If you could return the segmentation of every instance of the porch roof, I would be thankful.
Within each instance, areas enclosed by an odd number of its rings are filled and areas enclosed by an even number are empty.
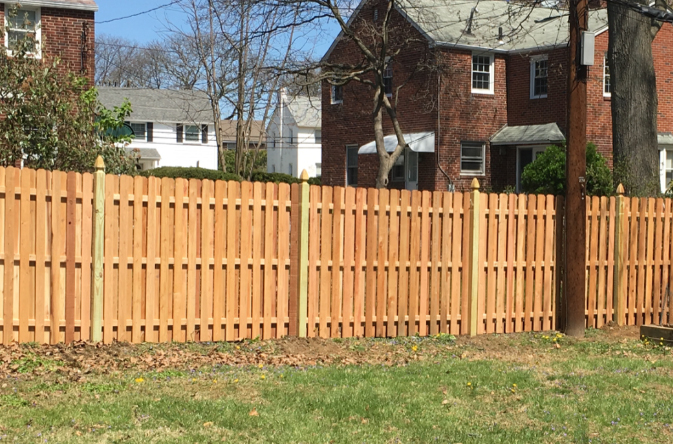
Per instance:
[[[161,160],[161,156],[157,150],[153,148],[126,148],[127,152],[132,153],[136,153],[140,159],[145,160]]]
[[[511,145],[528,144],[526,145],[536,144],[557,143],[565,141],[565,137],[556,123],[548,123],[550,124],[534,125],[510,126],[505,126],[494,134],[490,140],[491,145]]]
[[[432,130],[431,132],[424,132],[404,134],[403,135],[408,147],[413,151],[418,152],[425,152],[430,153],[435,151],[435,134]],[[384,137],[384,144],[386,151],[390,153],[394,151],[397,146],[397,137],[393,134]],[[372,141],[359,148],[358,154],[376,154],[376,145],[375,141]]]
[[[673,145],[673,133],[669,132],[662,132],[658,133],[658,145]]]

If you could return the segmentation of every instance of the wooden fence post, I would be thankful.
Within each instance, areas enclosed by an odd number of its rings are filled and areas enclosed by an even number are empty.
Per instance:
[[[615,228],[615,236],[613,288],[613,321],[622,327],[625,323],[624,308],[624,303],[625,289],[623,284],[625,275],[624,246],[624,223],[626,222],[624,218],[624,187],[620,183],[617,188],[617,196],[615,200],[616,209]]]
[[[300,219],[299,222],[298,243],[296,247],[299,251],[298,276],[297,283],[298,287],[297,316],[296,321],[298,324],[297,329],[298,337],[306,337],[307,333],[307,310],[308,288],[308,244],[309,222],[309,186],[308,181],[309,177],[307,171],[303,170],[300,177],[301,181],[299,193],[300,194],[299,215]]]
[[[479,191],[480,186],[477,178],[474,178],[471,184],[471,188],[470,211],[469,215],[470,219],[470,256],[469,283],[470,287],[469,294],[469,332],[470,336],[475,336],[478,331],[479,314],[478,311],[478,297],[479,275],[480,264],[479,263],[479,244],[480,240],[479,235],[480,226],[479,207],[480,192]]]
[[[92,244],[92,284],[91,337],[93,342],[100,342],[103,338],[102,330],[103,320],[103,264],[104,242],[104,223],[105,217],[104,206],[105,184],[105,166],[102,157],[98,156],[95,163],[94,184],[94,214]]]

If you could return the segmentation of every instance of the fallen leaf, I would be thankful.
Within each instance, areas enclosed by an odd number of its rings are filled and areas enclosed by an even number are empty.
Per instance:
[[[445,405],[449,403],[450,402],[446,399],[445,398],[442,402],[442,405]]]
[[[257,408],[253,408],[249,413],[249,416],[259,416],[259,414],[256,409]]]
[[[213,422],[205,422],[203,425],[203,427],[211,427],[213,424]]]

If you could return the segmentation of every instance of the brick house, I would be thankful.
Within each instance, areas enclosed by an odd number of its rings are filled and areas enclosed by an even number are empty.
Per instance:
[[[507,186],[518,186],[520,173],[546,146],[563,141],[567,126],[568,32],[567,11],[502,1],[446,2],[435,0],[401,0],[396,3],[391,22],[396,31],[408,33],[412,42],[392,62],[387,73],[392,82],[406,82],[399,92],[397,112],[409,146],[391,173],[390,187],[427,190],[466,189],[476,176],[484,187],[499,191]],[[322,181],[327,185],[374,187],[378,164],[374,143],[371,90],[361,83],[352,82],[342,87],[331,87],[325,82],[322,89],[322,126],[323,130]],[[606,64],[608,41],[606,9],[594,9],[589,12],[589,30],[596,35],[594,65],[589,68],[587,137],[612,164],[612,141],[609,74]],[[669,63],[673,50],[673,26],[665,24],[654,41],[653,48],[659,95],[658,123],[662,186],[673,178],[673,64]],[[331,63],[356,63],[359,53],[347,39],[337,38],[323,59]],[[364,0],[350,19],[356,30],[358,20],[376,22],[385,9],[385,1]],[[426,54],[443,61],[444,70],[411,72]],[[397,143],[387,115],[384,119],[384,130],[391,152]]]
[[[68,70],[89,79],[92,85],[94,80],[95,60],[94,52],[95,36],[95,21],[94,16],[98,8],[94,0],[23,0],[0,3],[0,13],[5,33],[0,33],[0,37],[7,51],[11,56],[13,42],[27,35],[34,36],[36,43],[34,56],[45,60],[49,60],[58,56],[63,62],[60,67],[64,72]],[[10,17],[9,11],[15,6],[21,6],[16,17]]]

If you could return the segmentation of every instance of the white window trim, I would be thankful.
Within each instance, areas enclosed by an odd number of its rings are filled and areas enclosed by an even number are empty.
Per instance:
[[[495,72],[494,53],[474,52],[471,54],[470,63],[471,73],[470,80],[471,92],[474,94],[487,94],[492,95],[494,94]],[[474,56],[486,56],[490,58],[489,71],[490,74],[489,79],[489,89],[479,89],[473,87],[474,69],[474,64],[473,60]]]
[[[608,62],[607,53],[604,58],[603,71],[603,80],[602,85],[603,97],[611,97],[611,92],[605,92],[606,80],[606,70],[608,66]]]
[[[37,59],[41,59],[42,52],[41,51],[42,47],[41,20],[41,7],[34,7],[21,5],[21,9],[35,11],[36,13],[36,43],[37,51],[34,53],[26,53],[29,55]],[[5,3],[4,16],[4,45],[8,56],[13,56],[13,52],[9,48],[9,26],[8,17],[10,9],[14,4]]]
[[[461,167],[460,174],[461,176],[478,177],[485,176],[486,174],[485,168],[486,158],[486,142],[472,141],[467,140],[460,142],[460,169]],[[463,159],[462,152],[462,147],[464,143],[475,143],[473,144],[481,143],[482,147],[482,167],[480,172],[470,171],[462,171],[462,163]]]
[[[194,145],[203,145],[202,138],[201,125],[199,124],[183,124],[183,144]],[[188,140],[187,137],[187,127],[190,127],[188,126],[196,127],[198,130],[197,135],[198,133],[198,137],[197,140]]]
[[[544,60],[548,62],[548,55],[544,55],[532,56],[530,59],[530,99],[538,99],[547,98],[547,94],[535,95],[535,63]],[[547,89],[549,86],[549,64],[547,64]]]
[[[331,85],[331,104],[342,104],[343,102],[343,85],[338,85],[340,86],[335,85]],[[337,100],[335,99],[336,93],[336,88],[338,87],[342,88],[342,98],[341,100]]]
[[[134,141],[138,142],[146,142],[147,140],[147,122],[135,122],[131,121],[130,123],[129,121],[129,125],[143,125],[145,128],[144,133],[144,137],[141,139],[136,138]]]

